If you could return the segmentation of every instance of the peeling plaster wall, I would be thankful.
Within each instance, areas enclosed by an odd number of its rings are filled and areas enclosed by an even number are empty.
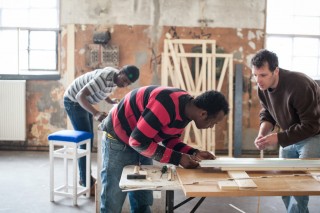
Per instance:
[[[152,84],[161,84],[160,76],[161,54],[163,50],[163,41],[167,32],[176,37],[181,38],[204,39],[215,39],[218,46],[228,53],[232,53],[234,57],[234,62],[243,64],[244,87],[243,94],[243,142],[248,142],[245,148],[255,150],[252,146],[253,140],[258,131],[258,117],[253,115],[258,115],[260,108],[256,93],[255,85],[251,80],[250,60],[253,54],[264,46],[265,1],[245,0],[177,0],[173,1],[165,0],[94,0],[90,1],[84,0],[62,0],[61,5],[61,36],[60,65],[61,79],[57,81],[27,81],[27,117],[28,139],[20,146],[26,149],[48,149],[47,135],[54,131],[66,128],[67,118],[63,108],[63,92],[68,85],[67,80],[67,32],[66,28],[68,24],[75,24],[75,77],[92,70],[85,65],[85,44],[92,44],[92,36],[94,31],[104,29],[110,30],[112,38],[110,44],[118,45],[120,54],[120,66],[127,64],[136,64],[141,70],[141,76],[136,83],[125,89],[118,89],[112,97],[121,98],[131,89]],[[217,149],[226,150],[226,144],[223,137],[226,131],[223,126],[218,125],[217,130],[222,136],[217,139]]]
[[[172,1],[168,0],[96,0],[89,1],[85,0],[66,0],[61,2],[61,14],[64,14],[61,18],[62,24],[83,24],[128,25],[153,25],[157,19],[158,26],[200,27],[199,19],[213,20],[213,22],[209,22],[207,27],[240,28],[247,28],[264,29],[265,17],[265,0],[258,1],[254,0],[176,0]]]

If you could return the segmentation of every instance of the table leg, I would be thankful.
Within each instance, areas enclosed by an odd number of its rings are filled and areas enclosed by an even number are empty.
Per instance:
[[[172,190],[166,190],[166,213],[173,213],[174,207],[174,191]]]

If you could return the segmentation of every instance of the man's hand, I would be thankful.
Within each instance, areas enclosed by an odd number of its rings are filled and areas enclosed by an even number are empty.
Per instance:
[[[207,151],[203,151],[199,150],[194,154],[193,155],[183,154],[181,159],[180,161],[180,165],[184,168],[188,169],[192,169],[198,167],[201,160],[213,160],[217,158],[211,153]]]
[[[211,153],[207,151],[203,151],[199,150],[201,151],[197,151],[195,155],[193,156],[195,156],[200,160],[213,160],[217,158]]]
[[[264,136],[259,136],[255,139],[254,143],[257,148],[257,149],[262,150],[266,149],[268,146],[272,146],[277,144],[278,142],[278,138],[276,133],[274,133]]]
[[[102,122],[102,120],[104,120],[107,116],[108,114],[104,112],[99,112],[94,115],[94,119],[97,121]]]
[[[194,156],[186,154],[182,154],[181,160],[180,161],[180,165],[184,168],[189,169],[193,169],[199,166],[199,164],[196,156]]]

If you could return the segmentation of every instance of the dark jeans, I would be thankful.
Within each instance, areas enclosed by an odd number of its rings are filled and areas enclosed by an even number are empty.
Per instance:
[[[84,109],[76,102],[71,101],[68,97],[64,97],[64,103],[65,109],[70,120],[73,126],[74,130],[77,130],[89,132],[93,134],[93,124],[92,115]],[[85,187],[86,181],[86,157],[83,157],[78,160],[79,172],[80,180]],[[81,149],[85,149],[87,145],[81,145],[80,147]],[[91,149],[93,145],[93,137],[91,140]],[[91,179],[91,187],[94,183],[92,177]]]
[[[126,145],[122,142],[115,139],[108,138],[104,136],[101,141],[102,147],[102,152],[101,189],[102,189],[101,194],[100,213],[121,213],[123,204],[127,195],[127,192],[122,192],[119,186],[119,181],[120,181],[122,172],[124,167],[128,165],[138,165],[139,162],[142,165],[152,165],[153,163],[152,159],[145,157],[141,155],[130,147]],[[143,190],[137,191],[128,192],[131,210],[130,208],[130,213],[150,213],[151,211],[150,207],[153,203],[153,195],[151,190]]]

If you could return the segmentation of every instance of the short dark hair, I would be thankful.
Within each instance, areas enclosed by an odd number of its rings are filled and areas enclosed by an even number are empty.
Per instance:
[[[272,72],[279,66],[278,59],[277,55],[273,52],[269,51],[265,49],[261,49],[263,50],[258,51],[255,56],[251,59],[251,64],[256,67],[258,68],[262,68],[260,67],[264,66],[265,62],[267,62],[269,66],[269,68]]]
[[[194,104],[198,107],[202,109],[207,111],[208,117],[216,116],[220,111],[223,111],[226,116],[229,112],[229,105],[224,95],[217,91],[211,90],[203,93],[194,99]]]

